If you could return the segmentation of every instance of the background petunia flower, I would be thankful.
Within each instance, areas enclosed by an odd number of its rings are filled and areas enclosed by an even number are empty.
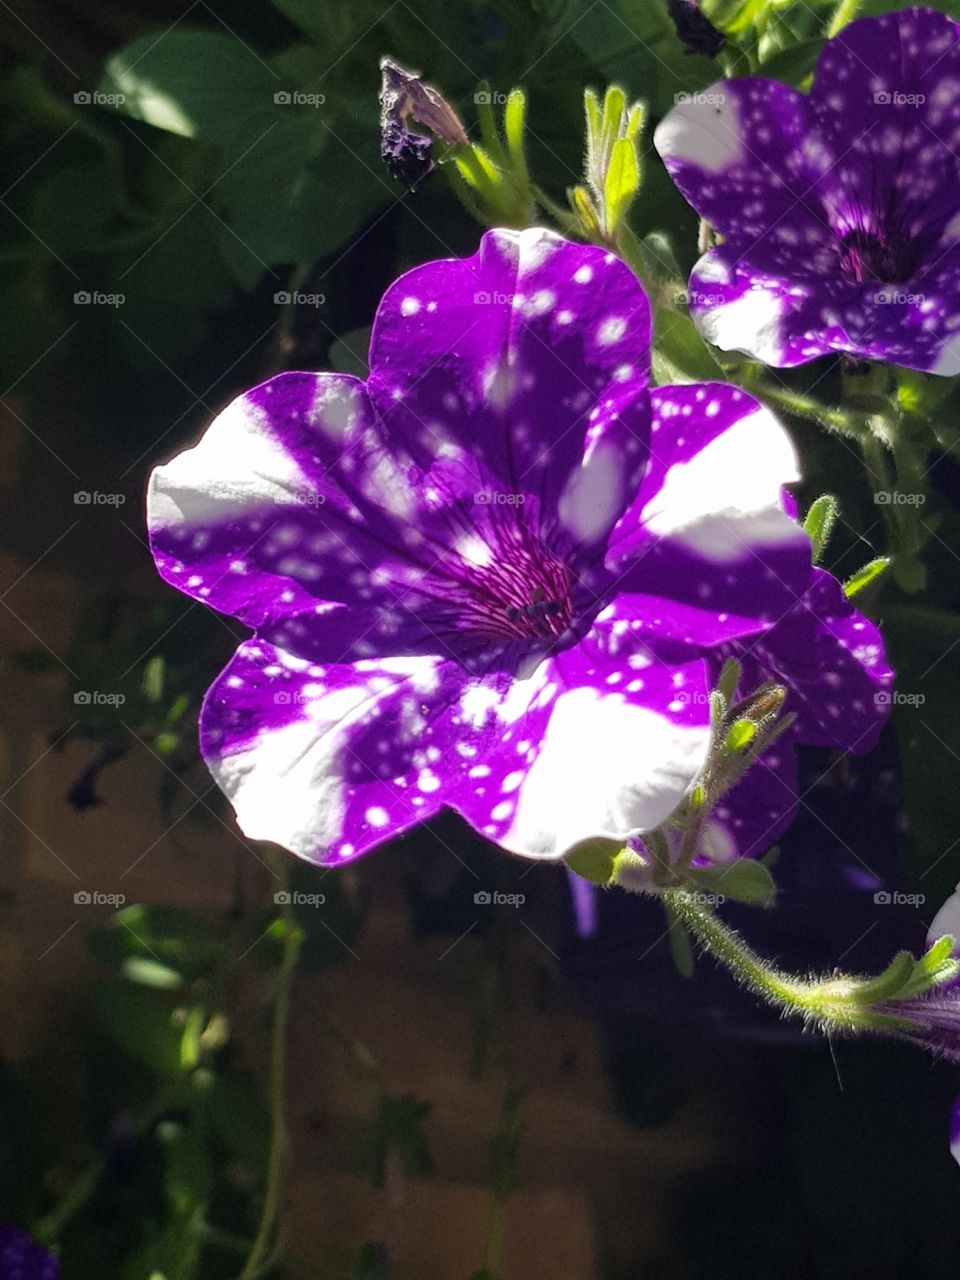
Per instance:
[[[27,1233],[16,1227],[0,1223],[0,1276],[13,1280],[59,1280],[61,1273],[60,1264],[54,1256],[36,1244]]]
[[[672,109],[656,130],[654,142],[682,193],[723,239],[694,266],[689,289],[690,311],[704,336],[721,349],[743,351],[773,366],[792,366],[835,351],[946,375],[960,372],[960,26],[931,9],[913,8],[852,23],[823,46],[809,96],[773,80],[750,77],[719,82]]]
[[[450,804],[488,837],[517,854],[556,857],[593,834],[622,839],[661,822],[675,808],[703,763],[708,746],[707,672],[701,648],[768,629],[810,581],[809,539],[780,505],[780,486],[796,476],[790,441],[770,413],[739,389],[716,385],[648,390],[649,307],[634,274],[614,255],[536,230],[489,232],[475,258],[427,263],[395,282],[381,302],[373,332],[368,382],[335,374],[283,373],[227,406],[197,445],[153,473],[149,499],[150,537],[159,571],[171,584],[256,628],[208,693],[202,713],[201,750],[248,836],[272,840],[315,862],[343,863]],[[691,645],[688,657],[665,663],[649,647],[660,639]]]

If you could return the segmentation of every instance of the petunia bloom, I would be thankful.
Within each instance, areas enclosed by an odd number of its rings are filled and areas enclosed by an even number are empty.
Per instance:
[[[809,96],[775,80],[752,77],[719,82],[672,109],[656,130],[654,142],[683,195],[723,238],[694,266],[689,289],[690,311],[704,336],[721,349],[742,351],[776,367],[793,366],[835,351],[946,375],[960,374],[960,29],[949,16],[929,9],[913,8],[851,23],[823,47]]]
[[[8,1277],[12,1280],[59,1280],[61,1271],[59,1262],[49,1253],[33,1242],[29,1235],[18,1228],[5,1224],[0,1224],[0,1276]]]
[[[450,804],[488,838],[518,855],[558,857],[580,839],[599,835],[624,840],[665,820],[703,765],[709,744],[708,679],[702,648],[766,631],[811,581],[809,540],[780,504],[781,486],[796,477],[793,449],[774,416],[739,389],[717,384],[648,390],[650,306],[633,273],[614,255],[535,230],[488,232],[474,258],[425,263],[390,286],[375,318],[367,382],[334,373],[283,373],[228,405],[198,443],[152,475],[148,511],[152,547],[161,576],[180,589],[256,629],[206,695],[201,721],[202,753],[248,836],[273,840],[310,861],[342,864]],[[662,663],[653,650],[666,641],[689,646],[688,656]]]

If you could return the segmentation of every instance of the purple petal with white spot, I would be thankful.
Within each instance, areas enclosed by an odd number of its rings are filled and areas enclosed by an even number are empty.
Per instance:
[[[741,692],[747,694],[769,680],[781,681],[789,691],[786,709],[797,717],[789,733],[797,741],[859,754],[871,751],[891,711],[893,672],[888,664],[881,631],[849,602],[840,583],[827,571],[816,568],[810,588],[765,636],[719,648],[711,663],[716,678],[726,657],[733,656],[742,664]]]
[[[760,857],[771,848],[793,822],[797,812],[798,796],[796,755],[792,745],[781,740],[773,745],[756,760],[732,789],[723,796],[711,813],[702,844],[709,861],[723,863],[738,857]]]
[[[723,243],[703,256],[690,277],[690,309],[704,336],[722,349],[744,351],[774,366],[792,366],[835,350],[942,374],[960,373],[960,288],[957,283],[960,238],[960,27],[943,13],[917,8],[853,22],[823,47],[809,97],[777,82],[754,78],[720,82],[671,111],[656,131],[655,144],[686,199],[723,235]]]
[[[770,411],[738,388],[712,383],[658,388],[652,398],[654,416],[648,466],[631,507],[613,532],[606,563],[617,576],[618,590],[646,598],[645,614],[651,632],[687,644],[714,645],[730,637],[757,633],[769,628],[806,589],[811,575],[809,538],[783,509],[782,486],[798,478],[791,441]]]

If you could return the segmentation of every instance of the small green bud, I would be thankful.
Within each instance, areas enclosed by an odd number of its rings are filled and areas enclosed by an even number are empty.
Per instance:
[[[616,857],[624,847],[621,842],[601,837],[580,841],[564,858],[567,867],[576,874],[596,885],[607,886],[614,880]]]
[[[755,739],[758,731],[756,723],[746,718],[735,721],[728,731],[723,745],[725,750],[735,753],[745,750]]]
[[[831,494],[825,494],[815,500],[811,506],[803,523],[803,527],[810,537],[812,544],[812,556],[814,563],[818,563],[821,559],[834,529],[838,513],[838,502]]]

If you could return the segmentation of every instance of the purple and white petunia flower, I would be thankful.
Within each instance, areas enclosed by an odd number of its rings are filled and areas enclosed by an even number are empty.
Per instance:
[[[36,1244],[27,1233],[16,1227],[0,1223],[0,1276],[8,1277],[12,1280],[59,1280],[61,1273],[60,1264],[54,1256]]]
[[[248,836],[273,840],[310,861],[342,864],[450,804],[491,840],[520,855],[556,858],[587,836],[624,839],[662,822],[676,807],[704,762],[709,745],[707,647],[767,631],[811,582],[809,540],[780,504],[781,486],[797,477],[789,438],[769,412],[741,390],[717,384],[648,390],[649,306],[637,279],[615,255],[536,229],[488,233],[474,258],[427,263],[389,288],[375,318],[367,382],[333,373],[279,375],[228,405],[196,446],[153,473],[149,499],[150,537],[159,572],[169,583],[256,629],[209,691],[201,716],[202,753]],[[654,654],[667,641],[690,650],[667,664]]]
[[[946,375],[960,372],[960,26],[932,9],[913,8],[854,22],[824,45],[809,96],[777,81],[754,77],[721,81],[672,109],[655,131],[655,144],[683,195],[723,239],[694,266],[689,289],[690,311],[704,336],[721,349],[742,351],[772,366],[793,366],[835,351]]]

